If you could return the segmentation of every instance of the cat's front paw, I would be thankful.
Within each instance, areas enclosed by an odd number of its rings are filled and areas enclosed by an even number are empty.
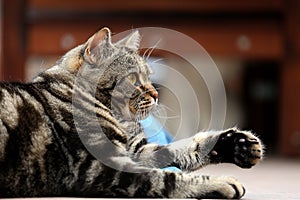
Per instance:
[[[239,199],[244,196],[245,192],[245,189],[241,183],[234,178],[225,176],[221,176],[223,177],[218,177],[214,178],[209,176],[207,182],[209,183],[206,185],[207,189],[207,193],[203,195],[204,196],[200,198],[224,199]]]
[[[243,168],[250,168],[256,164],[262,159],[263,155],[263,147],[261,141],[255,136],[251,133],[246,131],[241,131],[235,128],[227,130],[220,134],[216,143],[213,149],[209,154],[211,161],[216,163],[221,162],[226,162],[233,163]]]

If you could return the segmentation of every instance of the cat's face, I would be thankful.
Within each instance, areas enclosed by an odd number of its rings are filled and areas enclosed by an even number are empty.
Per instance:
[[[109,91],[111,102],[111,106],[112,110],[122,115],[122,117],[127,118],[142,119],[146,117],[157,104],[158,100],[158,93],[151,83],[150,78],[151,70],[143,58],[138,54],[138,50],[140,41],[140,36],[138,32],[135,32],[118,42],[112,45],[110,32],[108,28],[104,28],[89,39],[85,47],[84,56],[85,63],[89,65],[87,67],[91,72],[90,78],[97,72],[102,71],[101,76],[97,78],[99,92],[104,90]]]

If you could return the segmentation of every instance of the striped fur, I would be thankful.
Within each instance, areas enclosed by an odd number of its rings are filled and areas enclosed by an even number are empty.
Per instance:
[[[148,144],[138,120],[145,118],[157,105],[158,94],[148,78],[152,70],[137,53],[140,37],[137,31],[115,44],[111,43],[109,28],[103,28],[93,36],[85,43],[69,51],[52,67],[38,76],[32,83],[0,83],[0,197],[38,197],[45,196],[104,197],[153,197],[176,198],[239,198],[243,196],[245,191],[242,185],[235,179],[227,177],[196,176],[185,172],[198,169],[206,165],[224,162],[233,163],[244,168],[248,168],[256,164],[262,157],[262,145],[258,138],[251,133],[234,128],[229,130],[199,133],[192,137],[163,146],[155,144]],[[176,166],[184,172],[175,172],[166,171],[159,169],[168,166]]]

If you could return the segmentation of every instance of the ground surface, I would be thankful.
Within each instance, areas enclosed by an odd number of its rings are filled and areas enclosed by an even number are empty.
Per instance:
[[[222,175],[220,174],[230,175],[235,177],[242,183],[243,183],[246,189],[246,194],[243,199],[250,200],[264,200],[262,199],[275,200],[280,199],[284,200],[295,199],[300,200],[300,159],[267,158],[256,166],[251,169],[240,169],[232,165],[226,164],[218,165],[214,166],[210,166],[196,173],[207,174]]]

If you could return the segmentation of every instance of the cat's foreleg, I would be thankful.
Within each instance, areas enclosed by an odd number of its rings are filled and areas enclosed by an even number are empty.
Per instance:
[[[202,167],[209,164],[226,163],[231,163],[235,164],[240,167],[245,168],[249,168],[255,165],[262,159],[263,155],[263,146],[260,140],[250,132],[246,131],[242,131],[236,128],[232,128],[227,130],[219,131],[201,132],[195,135],[189,145],[188,144],[185,151],[181,152],[182,155],[178,154],[179,156],[176,157],[175,164],[186,170],[194,170]],[[180,140],[178,146],[180,148]],[[176,145],[176,141],[175,143],[172,145]]]
[[[201,132],[192,137],[174,142],[168,145],[162,146],[155,144],[145,144],[140,146],[135,155],[137,159],[136,160],[142,164],[147,166],[161,168],[169,166],[175,166],[185,171],[190,171],[198,169],[209,164],[226,163],[232,163],[244,168],[249,168],[258,163],[263,158],[263,146],[260,140],[250,132],[238,130],[237,127],[222,131],[217,131]]]
[[[235,179],[230,177],[220,177],[200,176],[178,172],[177,173],[159,170],[154,170],[144,173],[127,173],[121,172],[117,177],[117,181],[118,185],[114,186],[121,189],[115,190],[121,192],[115,196],[123,196],[122,193],[123,191],[124,196],[135,197],[170,198],[196,198],[200,199],[205,198],[235,198],[233,199],[241,198],[245,194],[245,190],[243,186]]]

